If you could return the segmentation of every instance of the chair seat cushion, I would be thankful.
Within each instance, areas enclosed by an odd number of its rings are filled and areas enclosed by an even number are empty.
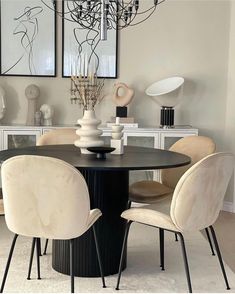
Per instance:
[[[129,199],[134,202],[145,203],[146,203],[150,204],[163,199],[164,198],[171,196],[174,190],[156,181],[140,181],[131,185],[129,189]]]
[[[125,218],[125,219],[153,226],[157,227],[174,231],[179,231],[179,230],[174,224],[171,219],[169,215],[160,212],[155,210],[149,205],[150,206],[145,206],[142,208],[131,208],[125,211],[121,214],[121,217]]]

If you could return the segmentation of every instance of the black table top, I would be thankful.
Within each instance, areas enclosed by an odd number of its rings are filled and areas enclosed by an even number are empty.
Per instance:
[[[22,148],[11,149],[0,151],[0,163],[4,162],[8,158],[19,155],[30,155],[47,156],[61,159],[80,169],[93,170],[134,170],[163,169],[183,166],[189,164],[191,160],[188,156],[178,153],[165,150],[149,148],[140,147],[124,146],[124,155],[107,154],[107,158],[103,160],[101,159],[97,159],[95,154],[81,154],[79,148],[72,145],[48,145],[46,146],[37,146]]]

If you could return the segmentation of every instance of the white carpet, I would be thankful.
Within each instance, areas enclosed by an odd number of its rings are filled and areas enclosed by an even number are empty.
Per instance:
[[[165,250],[165,265],[166,269],[163,273],[159,267],[159,255],[158,230],[145,226],[135,224],[131,227],[128,248],[128,267],[123,273],[121,281],[119,293],[130,292],[188,292],[187,285],[182,259],[180,243],[174,241],[174,235],[170,233],[166,233]],[[41,258],[41,269],[42,281],[35,280],[36,274],[35,261],[32,271],[32,280],[28,281],[27,276],[28,263],[31,245],[31,240],[23,237],[19,237],[17,243],[11,266],[5,288],[5,292],[24,292],[28,293],[33,292],[70,292],[70,281],[69,277],[58,273],[51,268],[51,246],[49,246],[48,255]],[[225,292],[229,293],[235,291],[235,274],[226,266],[227,273],[231,288],[230,292],[226,291],[220,267],[219,266],[217,256],[213,257],[210,253],[209,245],[200,233],[194,234],[186,234],[185,237],[191,274],[193,290],[195,292]],[[97,278],[75,278],[75,292],[88,292],[92,293],[99,292],[107,293],[114,292],[118,293],[115,289],[117,275],[106,277],[107,289],[101,288],[101,280]],[[0,216],[0,279],[2,279],[3,271],[5,267],[8,252],[12,239],[12,234],[6,229],[4,218]]]

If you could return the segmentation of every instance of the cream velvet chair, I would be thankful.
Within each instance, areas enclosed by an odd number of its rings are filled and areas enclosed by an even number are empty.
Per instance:
[[[131,206],[131,202],[135,202],[145,204],[152,204],[166,199],[172,196],[175,186],[183,174],[194,164],[203,158],[215,152],[216,146],[212,139],[204,136],[189,136],[183,138],[179,140],[171,146],[169,150],[187,155],[191,158],[191,162],[189,165],[177,168],[161,170],[161,183],[156,181],[140,181],[132,184],[129,189],[129,207]],[[206,232],[212,253],[212,255],[215,255],[208,229],[206,229]],[[176,237],[175,237],[178,242],[177,235]]]
[[[129,189],[129,201],[146,204],[151,204],[171,196],[177,183],[183,174],[194,164],[203,158],[215,152],[215,144],[212,139],[202,136],[189,136],[183,138],[179,140],[171,146],[169,150],[187,155],[191,158],[191,162],[189,165],[177,168],[173,168],[169,169],[161,170],[161,183],[156,181],[140,181],[132,184]]]
[[[80,137],[76,134],[76,130],[71,128],[61,128],[63,129],[58,129],[52,130],[44,134],[37,140],[37,144],[38,146],[47,145],[54,145],[69,144],[73,144],[75,140],[76,140]]]
[[[74,250],[74,240],[85,233],[92,226],[97,253],[103,285],[105,287],[103,272],[94,224],[102,214],[99,209],[90,210],[90,204],[88,188],[84,178],[79,171],[72,166],[61,160],[49,157],[25,155],[13,157],[5,161],[2,165],[2,182],[4,203],[6,223],[8,227],[15,235],[11,247],[3,279],[0,292],[3,292],[11,260],[18,235],[21,235],[33,238],[32,251],[30,262],[30,272],[32,264],[32,256],[36,244],[38,252],[38,242],[39,238],[69,240],[70,244],[70,264],[71,286],[71,292],[74,293],[74,266],[73,262]],[[40,273],[39,254],[37,254],[37,258],[38,278],[40,279]]]
[[[159,228],[161,233],[160,236],[160,254],[161,264],[164,264],[164,230],[175,233],[179,236],[181,243],[185,269],[187,278],[189,292],[192,292],[191,282],[183,234],[189,231],[198,231],[209,227],[213,238],[215,247],[222,271],[227,289],[230,289],[226,275],[221,255],[213,226],[212,226],[216,220],[222,207],[225,193],[234,168],[234,155],[227,153],[215,153],[204,158],[194,165],[181,177],[176,186],[174,191],[170,209],[170,215],[165,214],[158,211],[156,204],[146,206],[142,208],[131,208],[123,212],[121,216],[129,222],[127,222],[120,263],[119,274],[116,288],[118,291],[119,287],[124,254],[130,226],[132,222],[136,222]]]
[[[72,128],[63,128],[59,129],[55,129],[48,132],[42,135],[37,141],[37,146],[50,145],[59,145],[70,144],[74,144],[74,141],[78,139],[80,137],[76,134],[76,130]],[[45,256],[47,252],[48,243],[48,239],[46,239],[45,245],[43,253]],[[41,243],[39,239],[39,255],[41,255]]]

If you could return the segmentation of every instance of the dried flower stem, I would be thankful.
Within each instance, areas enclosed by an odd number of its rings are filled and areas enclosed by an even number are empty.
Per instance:
[[[77,76],[71,76],[71,103],[79,103],[81,107],[85,110],[87,110],[94,109],[95,105],[100,102],[103,98],[102,94],[101,96],[102,89],[104,85],[104,79],[102,80],[98,80],[97,76],[94,74],[92,74],[87,77]]]

